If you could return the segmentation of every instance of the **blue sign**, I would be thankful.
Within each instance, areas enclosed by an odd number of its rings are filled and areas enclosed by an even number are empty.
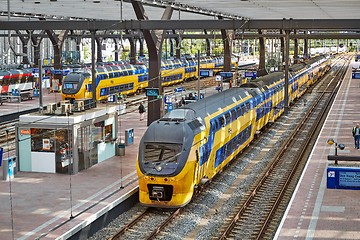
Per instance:
[[[352,72],[352,78],[355,79],[360,79],[360,72]]]
[[[166,95],[164,98],[164,103],[167,104],[171,103],[171,97]]]
[[[220,76],[222,76],[224,78],[232,78],[233,76],[233,72],[220,72]]]
[[[116,103],[116,99],[115,95],[109,95],[108,98],[108,102],[114,103],[115,101]]]
[[[0,148],[0,167],[2,165],[3,153],[3,148]]]
[[[256,72],[245,72],[245,77],[256,78],[257,76]]]
[[[360,168],[352,167],[347,168],[343,167],[328,167],[327,172],[327,188],[330,189],[341,189],[360,190]]]
[[[64,72],[61,70],[57,69],[55,70],[51,70],[51,74],[61,74]]]
[[[32,71],[33,74],[38,73],[39,73],[39,68],[33,68]]]
[[[199,73],[200,76],[205,77],[209,77],[210,75],[210,70],[200,70]]]
[[[185,90],[185,88],[183,87],[178,87],[174,89],[174,92],[181,92]]]
[[[144,89],[146,90],[146,96],[149,97],[157,97],[159,94],[159,89],[157,88],[148,88]]]
[[[130,129],[126,129],[125,132],[125,145],[127,146],[133,144],[134,140],[134,129],[132,128],[128,128]]]
[[[169,112],[173,110],[173,104],[169,103],[167,105],[167,111]]]
[[[12,89],[12,96],[20,96],[20,93],[18,89]]]

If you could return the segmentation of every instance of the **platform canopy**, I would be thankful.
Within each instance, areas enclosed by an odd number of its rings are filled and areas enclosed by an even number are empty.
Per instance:
[[[359,19],[360,0],[252,0],[176,0],[178,1],[170,0],[166,1],[156,0],[139,0],[144,4],[146,12],[150,20],[160,20],[165,6],[172,6],[175,11],[172,15],[172,20],[180,20],[217,19],[222,16],[225,19],[274,19],[278,20],[283,18],[304,19]],[[11,21],[18,17],[32,18],[33,17],[43,17],[47,19],[65,19],[72,18],[94,19],[113,20],[126,20],[137,19],[130,0],[22,0],[0,0],[0,10],[1,16],[0,20],[6,20],[8,11],[11,12]]]

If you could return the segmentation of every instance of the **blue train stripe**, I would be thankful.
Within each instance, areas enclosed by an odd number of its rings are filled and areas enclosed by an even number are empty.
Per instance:
[[[240,147],[250,138],[251,134],[252,125],[250,125],[238,134],[231,139],[216,151],[216,155],[215,159],[214,168],[218,166],[228,157],[235,151]]]

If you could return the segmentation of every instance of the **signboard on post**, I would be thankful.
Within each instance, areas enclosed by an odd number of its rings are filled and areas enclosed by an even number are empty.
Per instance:
[[[255,79],[257,76],[256,72],[245,72],[245,77],[247,77]]]
[[[218,75],[215,77],[215,79],[217,82],[221,82],[222,80],[222,76]]]
[[[330,189],[341,189],[360,190],[360,168],[352,167],[344,168],[346,167],[328,167],[327,172],[327,188]]]
[[[200,70],[199,73],[200,77],[210,77],[214,76],[214,71],[212,70]]]
[[[149,97],[157,97],[159,94],[159,88],[147,88],[145,89],[146,93],[146,96]]]
[[[233,72],[220,72],[220,75],[224,78],[232,78],[233,76]]]

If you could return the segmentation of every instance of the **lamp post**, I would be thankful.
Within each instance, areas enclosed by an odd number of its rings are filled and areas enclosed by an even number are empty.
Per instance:
[[[339,145],[336,141],[335,143],[335,140],[333,138],[329,138],[327,141],[328,144],[331,145],[335,144],[335,151],[334,156],[337,156],[337,149],[339,148],[341,150],[345,149],[345,145],[340,143]],[[335,165],[339,164],[338,163],[337,159],[336,161],[335,159]]]

